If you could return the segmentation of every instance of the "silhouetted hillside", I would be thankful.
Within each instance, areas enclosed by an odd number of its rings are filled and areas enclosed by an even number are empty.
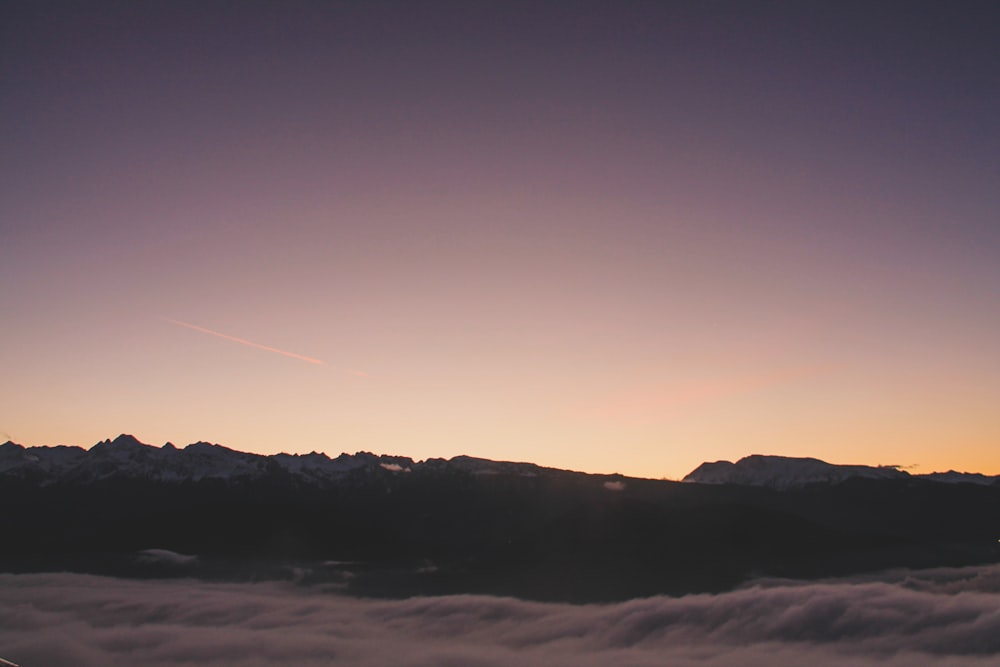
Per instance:
[[[307,474],[276,459],[232,452],[248,474],[168,475],[149,466],[151,456],[171,457],[178,470],[177,452],[126,441],[97,450],[102,474],[17,474],[11,465],[0,471],[0,500],[8,510],[0,518],[0,568],[7,571],[72,570],[136,576],[197,576],[228,579],[298,577],[327,582],[364,596],[479,592],[543,599],[586,601],[725,590],[757,575],[816,577],[900,566],[956,565],[1000,560],[1000,486],[944,484],[907,476],[894,479],[850,478],[836,484],[816,484],[781,490],[757,486],[683,483],[586,474],[460,457],[416,464],[406,458],[358,454],[329,468],[329,475]],[[209,450],[195,453],[217,470],[231,470]]]

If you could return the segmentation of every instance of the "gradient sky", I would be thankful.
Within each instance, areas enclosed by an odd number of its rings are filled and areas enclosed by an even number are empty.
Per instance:
[[[254,453],[370,450],[422,458],[463,454],[649,477],[681,477],[701,462],[758,453],[817,457],[834,462],[1000,472],[1000,13],[993,2],[627,2],[589,3],[31,2],[0,4],[0,441],[88,445],[125,431],[154,444],[207,440]]]

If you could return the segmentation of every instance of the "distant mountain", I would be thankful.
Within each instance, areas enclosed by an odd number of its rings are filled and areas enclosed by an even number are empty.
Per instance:
[[[531,477],[547,470],[533,464],[496,461],[466,456],[457,456],[448,460],[434,458],[419,462],[404,456],[376,455],[368,452],[344,453],[332,459],[324,453],[259,455],[237,451],[217,444],[198,442],[179,449],[171,443],[158,447],[143,443],[131,435],[122,434],[112,440],[104,440],[87,449],[74,446],[25,447],[8,441],[0,446],[0,477],[18,477],[43,485],[59,482],[87,483],[110,478],[145,479],[160,482],[183,482],[207,480],[247,481],[283,473],[304,482],[324,484],[342,480],[358,470],[376,468],[403,474],[423,469],[454,469],[477,475],[512,474]],[[879,479],[920,479],[937,482],[987,485],[1000,484],[1000,476],[953,472],[912,475],[893,466],[835,465],[814,458],[750,455],[734,463],[728,461],[706,462],[684,477],[683,482],[756,486],[778,489],[792,489],[814,484],[838,484],[852,478]]]
[[[682,481],[706,484],[730,484],[765,487],[782,490],[798,488],[818,484],[837,484],[856,478],[879,480],[919,479],[937,482],[988,485],[1000,484],[1000,476],[992,477],[976,473],[932,473],[924,475],[912,475],[894,466],[834,465],[814,458],[800,458],[777,456],[750,455],[734,463],[728,461],[706,462],[687,475]]]
[[[90,447],[24,447],[8,441],[0,450],[0,571],[77,571],[140,577],[180,576],[248,580],[281,577],[319,581],[355,594],[399,596],[447,593],[487,593],[539,599],[584,602],[727,590],[754,576],[823,577],[885,568],[1000,562],[1000,487],[994,478],[959,472],[917,477],[895,469],[832,465],[818,460],[757,457],[700,466],[684,483],[583,473],[462,456],[421,461],[361,452],[331,458],[323,454],[261,456],[202,442],[182,447],[153,447],[125,434]]]
[[[257,480],[277,474],[285,474],[301,481],[322,484],[336,482],[361,469],[379,468],[395,473],[408,473],[417,468],[462,470],[479,476],[510,473],[528,476],[537,475],[540,468],[534,464],[491,461],[467,456],[458,456],[451,459],[431,459],[417,463],[409,457],[381,455],[364,452],[340,455],[332,459],[325,454],[314,452],[305,455],[281,453],[267,456],[241,452],[216,444],[197,442],[178,449],[171,442],[159,447],[143,443],[131,435],[122,434],[114,439],[97,443],[88,450],[74,446],[51,446],[27,447],[8,441],[0,446],[0,479],[17,477],[43,486],[59,482],[85,483],[114,478],[125,479],[143,479],[159,482],[195,482],[204,480],[241,481]]]
[[[1000,475],[994,476],[989,476],[978,473],[958,472],[951,470],[945,472],[935,472],[916,476],[928,480],[937,482],[953,484],[974,484],[987,486],[1000,484]]]

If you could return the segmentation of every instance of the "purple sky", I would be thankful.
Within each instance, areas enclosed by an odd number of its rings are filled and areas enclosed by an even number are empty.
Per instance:
[[[677,477],[704,461],[761,453],[816,456],[832,461],[1000,472],[1000,16],[993,3],[617,2],[599,3],[7,2],[0,7],[0,343],[0,436],[26,444],[89,444],[124,431],[150,442],[210,440],[248,451],[375,451],[423,458],[463,453],[600,472]]]

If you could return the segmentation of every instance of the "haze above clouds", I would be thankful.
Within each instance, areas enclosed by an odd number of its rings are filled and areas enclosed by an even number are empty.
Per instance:
[[[226,584],[185,581],[132,581],[71,574],[0,575],[0,645],[6,657],[26,667],[110,667],[142,664],[150,667],[311,665],[448,666],[504,667],[524,664],[567,665],[775,666],[813,664],[889,665],[902,667],[995,665],[1000,648],[1000,566],[928,570],[816,583],[765,581],[732,593],[675,598],[657,597],[616,604],[575,606],[479,596],[455,596],[391,601],[350,599],[333,591],[281,583]]]

